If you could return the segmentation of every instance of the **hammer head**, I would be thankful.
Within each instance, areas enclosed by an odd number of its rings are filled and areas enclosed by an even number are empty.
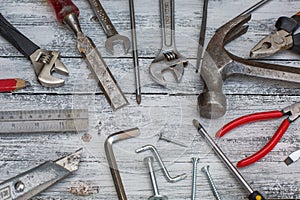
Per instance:
[[[202,117],[209,118],[218,118],[224,115],[226,111],[226,98],[224,94],[222,89],[223,85],[223,81],[226,77],[224,71],[226,71],[226,67],[233,63],[233,61],[229,54],[224,47],[226,44],[247,32],[248,26],[242,26],[251,19],[251,15],[243,15],[235,18],[231,20],[222,26],[217,30],[215,34],[210,41],[207,47],[203,58],[203,62],[201,68],[201,77],[205,84],[203,92],[198,96],[198,109]]]

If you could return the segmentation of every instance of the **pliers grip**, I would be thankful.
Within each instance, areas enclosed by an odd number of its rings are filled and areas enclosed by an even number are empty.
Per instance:
[[[216,137],[221,137],[231,130],[241,125],[251,122],[266,120],[270,119],[279,118],[286,114],[282,111],[277,110],[273,111],[256,113],[240,117],[227,124],[221,129],[216,133]],[[259,160],[269,153],[276,145],[282,137],[288,128],[291,122],[287,117],[282,123],[268,143],[261,149],[256,153],[238,162],[237,167],[244,167],[253,163]]]
[[[290,121],[287,119],[285,119],[277,130],[273,137],[270,140],[265,146],[256,153],[242,160],[237,163],[237,167],[244,167],[253,163],[259,160],[269,153],[276,145],[280,140],[288,128],[290,124]]]
[[[278,110],[273,111],[263,112],[262,112],[246,115],[238,118],[225,125],[225,126],[216,133],[216,137],[221,137],[233,129],[244,124],[257,121],[266,120],[270,119],[279,118],[283,116],[283,112]]]

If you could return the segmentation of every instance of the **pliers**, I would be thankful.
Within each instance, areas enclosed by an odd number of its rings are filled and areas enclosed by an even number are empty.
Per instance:
[[[244,167],[253,163],[259,160],[269,153],[276,145],[280,140],[288,128],[290,124],[296,120],[300,115],[300,102],[298,102],[285,108],[280,111],[281,110],[270,111],[266,112],[262,112],[246,115],[236,119],[232,121],[227,124],[216,133],[216,137],[221,137],[231,130],[241,125],[252,122],[256,121],[269,120],[267,119],[279,118],[284,116],[288,116],[281,124],[269,142],[261,149],[256,153],[238,162],[237,167]]]
[[[270,56],[282,50],[285,50],[290,49],[296,52],[300,53],[300,34],[294,34],[295,31],[299,28],[300,24],[300,12],[297,13],[291,17],[283,17],[285,16],[278,18],[278,19],[275,25],[277,29],[278,30],[274,33],[265,37],[252,48],[250,52],[250,57],[255,58],[260,58]]]

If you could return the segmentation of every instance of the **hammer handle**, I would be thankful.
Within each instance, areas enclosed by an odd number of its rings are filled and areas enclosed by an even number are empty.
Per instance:
[[[0,13],[0,34],[8,41],[25,56],[28,58],[32,54],[38,49],[41,48],[38,46],[30,40],[19,31],[11,24],[6,20],[4,16]]]

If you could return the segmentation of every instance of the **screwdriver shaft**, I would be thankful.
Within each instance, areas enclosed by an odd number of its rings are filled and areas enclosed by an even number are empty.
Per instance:
[[[219,147],[213,140],[210,136],[202,126],[197,120],[193,120],[194,125],[197,129],[199,134],[204,138],[205,138],[208,143],[210,144],[214,151],[220,158],[231,172],[250,194],[251,194],[255,191],[252,188],[242,176],[239,172],[222,151]]]
[[[202,17],[201,27],[199,41],[198,46],[197,57],[196,68],[196,72],[197,74],[199,70],[201,65],[201,61],[203,56],[203,52],[205,39],[206,28],[207,20],[207,16],[208,0],[204,0],[203,6]]]
[[[135,18],[134,4],[134,0],[129,0],[130,10],[131,31],[132,39],[132,48],[134,67],[135,80],[136,92],[136,100],[139,105],[141,102],[141,93],[140,78],[140,74],[138,58],[137,41],[136,29]]]

